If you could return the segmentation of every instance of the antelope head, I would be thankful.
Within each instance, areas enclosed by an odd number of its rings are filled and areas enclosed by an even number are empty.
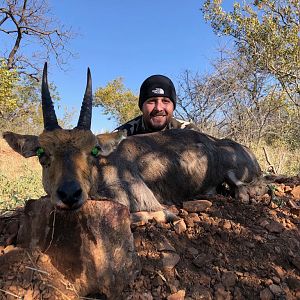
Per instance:
[[[44,130],[39,136],[27,135],[22,135],[11,132],[5,132],[3,136],[11,147],[16,151],[25,157],[37,156],[42,167],[43,185],[46,192],[50,197],[55,206],[60,209],[72,210],[80,208],[89,197],[97,192],[99,159],[99,155],[109,155],[106,150],[102,151],[101,147],[107,149],[106,145],[101,144],[101,135],[97,136],[91,132],[92,102],[92,84],[90,70],[87,71],[87,83],[77,126],[71,130],[63,129],[59,126],[49,90],[47,76],[47,63],[45,63],[43,73],[41,94],[42,92],[42,107],[44,123]]]

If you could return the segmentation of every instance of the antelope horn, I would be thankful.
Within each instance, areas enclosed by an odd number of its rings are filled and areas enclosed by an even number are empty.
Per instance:
[[[61,128],[58,124],[53,104],[50,94],[48,86],[47,73],[47,61],[44,65],[42,81],[42,86],[41,90],[42,96],[42,107],[44,123],[44,129],[48,131],[51,131],[58,128]]]
[[[88,67],[87,74],[87,83],[85,92],[82,104],[79,118],[78,123],[76,127],[77,128],[79,129],[90,130],[91,126],[92,108],[92,104],[93,100],[92,95],[92,83],[90,70]]]

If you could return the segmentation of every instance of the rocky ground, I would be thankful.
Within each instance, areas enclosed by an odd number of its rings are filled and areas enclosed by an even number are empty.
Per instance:
[[[263,299],[300,299],[300,176],[291,178],[278,177],[273,179],[273,196],[267,194],[259,198],[251,199],[250,203],[240,203],[229,197],[221,196],[207,200],[199,199],[191,205],[187,204],[182,208],[170,208],[183,219],[174,224],[165,224],[152,221],[146,224],[136,224],[132,226],[135,244],[141,263],[141,272],[123,293],[122,299],[166,299],[170,300],[189,299]],[[19,217],[22,212],[22,208],[12,212],[1,213],[0,221],[0,255],[5,255],[9,261],[9,254],[14,250]],[[60,293],[38,279],[39,274],[31,270],[30,276],[31,292],[23,299],[64,299]],[[18,289],[15,285],[17,278],[9,271],[9,264],[5,264],[6,270],[0,278],[0,299],[18,299]],[[31,259],[27,257],[20,261],[19,269],[25,268]],[[89,299],[106,299],[99,295],[90,295]],[[3,290],[4,283],[11,282],[10,288]]]

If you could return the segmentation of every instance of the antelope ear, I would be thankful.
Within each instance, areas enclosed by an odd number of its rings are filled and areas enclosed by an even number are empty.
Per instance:
[[[37,155],[36,154],[36,150],[39,146],[38,136],[30,135],[22,135],[11,132],[3,132],[3,137],[12,149],[20,154],[26,158]]]
[[[120,130],[122,131],[112,132],[113,133],[100,134],[96,136],[98,141],[98,145],[100,149],[100,155],[103,156],[107,156],[111,154],[118,146],[121,141],[127,137],[127,131],[125,130]]]
[[[125,130],[121,130],[116,132],[110,133],[111,137],[111,139],[110,143],[114,150],[115,149],[116,149],[119,144],[122,140],[126,139],[127,135],[127,131]]]
[[[117,143],[118,144],[124,139],[126,139],[127,135],[127,130],[123,129],[124,130],[117,131],[116,134],[116,140],[115,140]]]

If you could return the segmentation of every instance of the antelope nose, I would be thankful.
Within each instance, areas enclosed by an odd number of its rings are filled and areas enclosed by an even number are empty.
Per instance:
[[[61,184],[57,190],[57,195],[59,199],[71,209],[75,209],[80,207],[82,204],[82,190],[80,184],[76,181],[66,181]]]

